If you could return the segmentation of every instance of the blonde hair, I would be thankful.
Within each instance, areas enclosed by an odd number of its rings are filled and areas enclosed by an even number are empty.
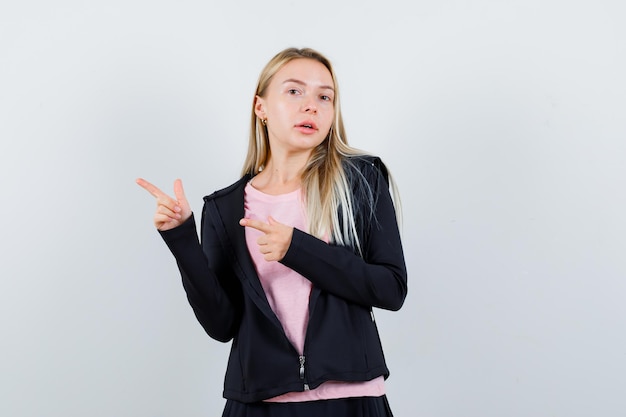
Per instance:
[[[309,48],[289,48],[280,52],[269,61],[260,74],[252,105],[249,145],[242,172],[243,175],[256,175],[264,168],[270,156],[270,147],[267,129],[262,120],[255,113],[256,96],[264,97],[274,75],[286,64],[295,59],[311,59],[322,63],[329,71],[333,81],[334,95],[334,119],[326,139],[313,150],[302,175],[302,185],[308,219],[308,232],[321,239],[329,238],[330,242],[351,247],[362,254],[361,245],[355,219],[356,208],[350,180],[355,180],[351,174],[349,179],[344,166],[346,157],[364,155],[366,153],[348,145],[340,108],[338,83],[330,61],[317,51]],[[365,193],[368,207],[372,209],[374,204],[372,191],[368,186]]]

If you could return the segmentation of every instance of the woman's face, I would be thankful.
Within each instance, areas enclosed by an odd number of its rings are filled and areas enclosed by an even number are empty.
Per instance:
[[[256,115],[262,119],[266,119],[271,151],[274,156],[283,151],[287,154],[296,153],[309,153],[327,137],[334,118],[334,96],[333,79],[328,69],[321,63],[315,60],[303,58],[293,60],[286,64],[275,74],[266,91],[265,97],[256,97],[255,110]]]

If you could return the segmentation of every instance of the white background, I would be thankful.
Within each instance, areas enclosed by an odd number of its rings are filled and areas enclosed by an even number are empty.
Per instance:
[[[334,62],[342,90],[344,114],[351,144],[381,156],[399,183],[404,211],[404,241],[410,280],[409,295],[402,311],[376,313],[391,373],[388,396],[397,417],[625,416],[626,388],[626,193],[626,8],[621,0],[429,1],[147,1],[4,1],[0,6],[0,231],[0,415],[9,417],[126,416],[220,416],[222,380],[229,346],[211,340],[196,322],[184,295],[175,262],[152,226],[153,198],[133,182],[139,175],[170,191],[173,179],[181,177],[195,212],[201,209],[202,196],[237,180],[245,152],[252,94],[260,69],[276,52],[289,46],[317,48]]]

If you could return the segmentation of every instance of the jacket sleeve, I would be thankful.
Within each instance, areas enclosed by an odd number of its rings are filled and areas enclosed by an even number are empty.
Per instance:
[[[209,336],[218,341],[226,342],[233,338],[237,330],[241,315],[241,298],[237,280],[230,274],[228,269],[223,262],[211,265],[210,259],[218,259],[222,258],[219,253],[220,249],[217,243],[205,242],[201,246],[197,235],[195,220],[193,214],[187,221],[178,227],[167,231],[159,232],[175,258],[181,274],[183,286],[190,304],[198,320]],[[204,224],[205,217],[203,214],[203,227],[211,227]]]
[[[366,237],[366,242],[361,242],[363,257],[356,254],[351,248],[329,244],[298,229],[294,229],[291,245],[281,263],[295,270],[307,278],[318,288],[358,304],[392,310],[398,310],[404,302],[407,292],[407,272],[394,208],[390,193],[385,169],[381,162],[380,168],[372,164],[368,168],[373,174],[370,181],[374,195],[374,215],[372,221],[368,222],[368,230],[362,235]]]

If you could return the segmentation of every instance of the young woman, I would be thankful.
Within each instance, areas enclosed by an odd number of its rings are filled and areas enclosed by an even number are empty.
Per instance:
[[[197,319],[211,337],[222,342],[233,340],[224,383],[225,410],[222,416],[321,416],[330,417],[391,416],[383,382],[389,375],[371,308],[400,309],[407,293],[407,276],[394,204],[390,194],[390,178],[382,161],[348,146],[341,115],[337,82],[330,62],[315,50],[289,48],[277,54],[261,72],[253,102],[249,148],[241,180],[204,198],[200,244],[194,218],[179,179],[175,181],[173,199],[142,178],[136,181],[158,200],[154,223],[177,261],[186,293]]]

